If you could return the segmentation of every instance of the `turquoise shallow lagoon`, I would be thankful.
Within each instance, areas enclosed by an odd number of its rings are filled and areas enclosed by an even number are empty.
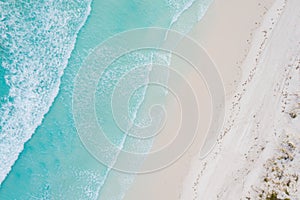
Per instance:
[[[1,34],[0,103],[0,158],[1,176],[5,178],[0,187],[0,200],[21,199],[121,199],[135,176],[129,175],[121,176],[95,160],[83,146],[77,134],[72,115],[72,95],[74,79],[80,67],[90,52],[103,41],[117,33],[135,28],[156,27],[173,28],[186,34],[202,16],[209,5],[209,1],[163,0],[122,0],[104,1],[100,0],[88,1],[10,1],[0,2],[1,18]],[[111,86],[118,76],[100,81],[97,93],[98,97],[97,108],[98,115],[105,119],[109,119],[105,114],[111,112],[105,104],[105,91],[112,91]],[[117,72],[121,75],[140,62],[151,64],[151,53],[145,52],[141,55],[130,56],[124,61],[118,64]],[[141,90],[132,101],[132,116],[143,97],[145,90]],[[112,123],[106,122],[107,133],[119,144],[117,131],[112,127]],[[129,140],[127,148],[132,148]]]

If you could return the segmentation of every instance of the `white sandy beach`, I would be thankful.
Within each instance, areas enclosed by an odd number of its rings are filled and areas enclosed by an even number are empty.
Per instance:
[[[281,199],[300,199],[300,185],[298,180],[300,165],[299,151],[300,133],[299,113],[299,85],[300,25],[300,2],[296,0],[281,1],[277,0],[267,13],[260,27],[254,32],[251,47],[247,56],[241,67],[243,73],[241,80],[227,111],[227,119],[217,145],[213,153],[203,160],[194,160],[188,175],[184,182],[182,199],[266,199],[271,197]]]
[[[130,200],[141,199],[146,200],[151,199],[166,200],[181,199],[186,200],[195,199],[265,199],[272,194],[282,198],[298,199],[300,195],[296,188],[300,188],[298,178],[300,165],[299,150],[300,141],[299,136],[300,131],[299,120],[299,95],[300,31],[300,2],[296,0],[263,0],[247,1],[233,0],[227,1],[215,0],[204,17],[197,25],[190,35],[202,44],[217,65],[223,79],[226,93],[226,119],[216,145],[211,153],[205,159],[199,159],[199,153],[209,123],[210,109],[209,104],[210,100],[203,81],[199,80],[195,74],[187,72],[189,81],[197,91],[198,97],[201,101],[200,110],[208,116],[206,120],[202,120],[197,139],[186,153],[175,164],[158,172],[137,176],[131,188],[124,198]],[[170,98],[167,109],[170,117],[178,114],[174,106],[175,102]],[[178,124],[178,118],[171,117],[170,123]],[[173,64],[180,65],[185,65],[177,60],[173,60]],[[159,141],[164,142],[171,138],[166,137]],[[170,129],[170,136],[174,130]]]

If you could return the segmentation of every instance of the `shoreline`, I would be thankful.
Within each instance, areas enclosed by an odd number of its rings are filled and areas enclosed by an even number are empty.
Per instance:
[[[241,64],[245,58],[251,45],[252,32],[259,27],[267,8],[272,5],[273,0],[264,0],[266,1],[257,0],[246,4],[237,0],[231,0],[230,3],[219,0],[215,0],[201,20],[193,29],[189,35],[203,46],[217,65],[224,82],[226,94],[226,100],[230,100],[241,78]],[[209,121],[209,117],[202,122],[199,132],[202,138],[198,138],[187,152],[174,164],[167,168],[154,173],[149,174],[137,175],[131,187],[127,192],[124,199],[132,200],[137,199],[151,200],[154,199],[182,199],[182,193],[183,183],[188,175],[191,168],[191,163],[197,155],[203,143],[204,134],[208,128]],[[209,94],[206,90],[204,81],[196,77],[196,75],[188,71],[185,71],[189,81],[196,90],[199,99],[201,99],[200,108],[206,115],[211,116],[210,107],[206,107],[210,100]],[[167,110],[172,122],[178,123],[178,119],[172,116],[176,116],[176,109],[174,109],[175,102],[171,98],[167,97]],[[172,58],[172,63],[176,65],[185,66],[179,59]],[[159,140],[165,142],[171,138],[166,137]],[[169,129],[170,134],[175,130]],[[239,7],[236,10],[234,6]],[[224,35],[227,36],[224,40]],[[155,148],[156,142],[153,148]]]

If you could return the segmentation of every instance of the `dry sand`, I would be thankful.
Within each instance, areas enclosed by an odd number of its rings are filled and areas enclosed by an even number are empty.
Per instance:
[[[300,98],[299,94],[300,82],[300,74],[299,70],[300,64],[300,2],[296,0],[276,0],[272,7],[267,13],[261,25],[254,33],[251,47],[242,67],[242,74],[241,81],[235,93],[227,112],[228,113],[225,125],[214,151],[204,160],[194,159],[189,173],[184,182],[182,199],[271,199],[299,199],[300,195],[299,171],[300,167],[300,128],[299,109]]]

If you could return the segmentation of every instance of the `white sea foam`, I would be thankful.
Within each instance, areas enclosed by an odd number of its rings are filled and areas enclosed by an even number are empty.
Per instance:
[[[212,1],[213,0],[167,0],[167,2],[171,10],[173,10],[174,14],[174,15],[171,22],[169,26],[169,28],[176,30],[184,34],[187,34],[193,27],[196,23],[202,19]]]
[[[183,13],[191,7],[196,0],[187,0],[189,1],[183,0],[168,0],[168,2],[169,6],[175,10],[175,15],[174,15],[170,24],[170,28],[175,22],[177,22],[179,18],[182,14]]]
[[[12,166],[17,159],[24,146],[24,143],[29,140],[37,127],[41,124],[43,117],[48,111],[58,93],[60,84],[60,79],[67,64],[75,43],[77,34],[80,29],[84,24],[90,12],[90,8],[91,0],[79,1],[81,0],[64,3],[55,0],[51,0],[46,3],[29,3],[10,1],[0,3],[0,10],[1,16],[0,27],[1,40],[0,38],[2,63],[1,64],[8,72],[5,78],[7,84],[10,88],[7,100],[0,109],[0,185],[10,171]]]

